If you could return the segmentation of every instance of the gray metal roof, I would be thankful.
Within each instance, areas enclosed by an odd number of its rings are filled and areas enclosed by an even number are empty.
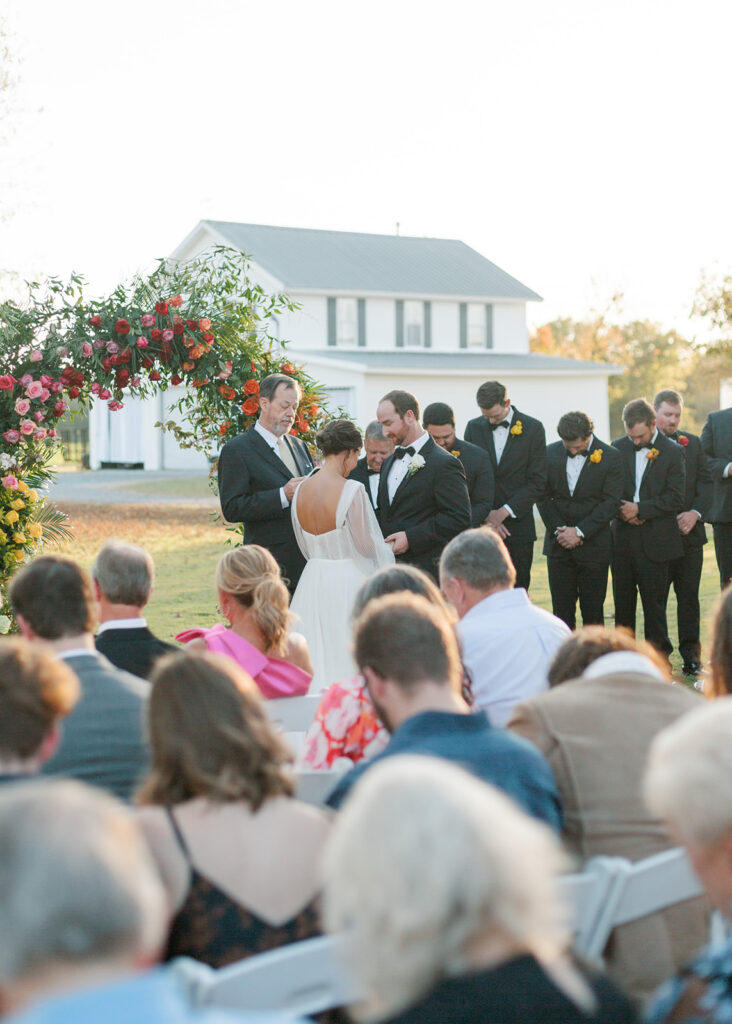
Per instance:
[[[316,357],[366,365],[369,369],[382,368],[389,370],[434,370],[469,371],[480,370],[488,374],[501,371],[517,371],[541,373],[604,373],[611,375],[622,373],[625,368],[615,364],[579,360],[532,353],[510,353],[470,351],[461,350],[448,352],[417,349],[372,350],[367,347],[345,350],[334,347],[304,350],[290,348],[289,352],[294,362],[311,359]]]
[[[236,248],[246,253],[290,290],[299,288],[360,294],[375,293],[466,296],[494,299],[541,300],[540,296],[459,240],[410,237],[244,224],[218,221],[202,221]]]

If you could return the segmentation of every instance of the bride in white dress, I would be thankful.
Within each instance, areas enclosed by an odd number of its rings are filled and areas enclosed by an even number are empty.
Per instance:
[[[307,639],[314,669],[310,693],[317,693],[334,682],[356,674],[350,651],[350,617],[355,595],[365,578],[382,566],[395,563],[393,552],[384,540],[365,488],[360,482],[346,479],[357,463],[362,445],[361,435],[351,420],[331,420],[315,438],[324,458],[323,466],[299,485],[293,497],[291,512],[295,537],[307,562],[292,600],[291,610],[299,619],[298,629]]]

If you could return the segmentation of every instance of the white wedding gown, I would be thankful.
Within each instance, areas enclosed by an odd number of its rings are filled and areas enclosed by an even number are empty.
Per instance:
[[[318,693],[336,681],[354,676],[357,671],[350,653],[351,635],[351,614],[357,590],[367,577],[380,567],[394,563],[394,554],[384,540],[364,486],[358,481],[346,480],[336,511],[336,528],[318,536],[307,532],[300,525],[297,510],[298,487],[293,496],[291,512],[293,528],[297,542],[307,561],[291,603],[291,609],[296,618],[295,629],[307,638],[314,669],[310,693]]]

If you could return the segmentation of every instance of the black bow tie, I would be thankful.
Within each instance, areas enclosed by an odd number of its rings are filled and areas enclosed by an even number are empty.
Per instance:
[[[414,456],[415,450],[412,446],[404,447],[397,446],[394,451],[394,457],[397,459],[402,459],[405,455]]]
[[[651,443],[644,443],[646,444],[634,445],[636,452],[644,450],[651,450],[653,446]]]
[[[498,423],[490,423],[489,425],[492,431],[494,431],[500,428],[504,428],[509,429],[509,424],[508,420],[504,420]]]
[[[580,451],[575,453],[567,452],[567,457],[571,459],[578,457],[587,458],[590,454],[588,450],[583,450],[585,451]]]
[[[380,470],[374,470],[368,467],[367,468],[367,473],[368,477],[372,476],[373,475],[380,475]]]

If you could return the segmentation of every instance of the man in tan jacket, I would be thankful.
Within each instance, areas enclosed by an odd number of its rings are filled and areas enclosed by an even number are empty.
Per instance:
[[[653,819],[643,804],[641,785],[648,749],[657,733],[701,702],[698,694],[668,680],[663,663],[654,650],[620,630],[611,631],[591,626],[572,635],[559,651],[549,677],[552,689],[517,705],[507,727],[533,742],[545,755],[553,770],[565,813],[562,837],[569,852],[582,862],[597,855],[622,856],[635,861],[674,846],[660,821]],[[643,1000],[705,944],[708,936],[708,907],[700,897],[615,929],[604,953],[609,972],[631,995]]]

